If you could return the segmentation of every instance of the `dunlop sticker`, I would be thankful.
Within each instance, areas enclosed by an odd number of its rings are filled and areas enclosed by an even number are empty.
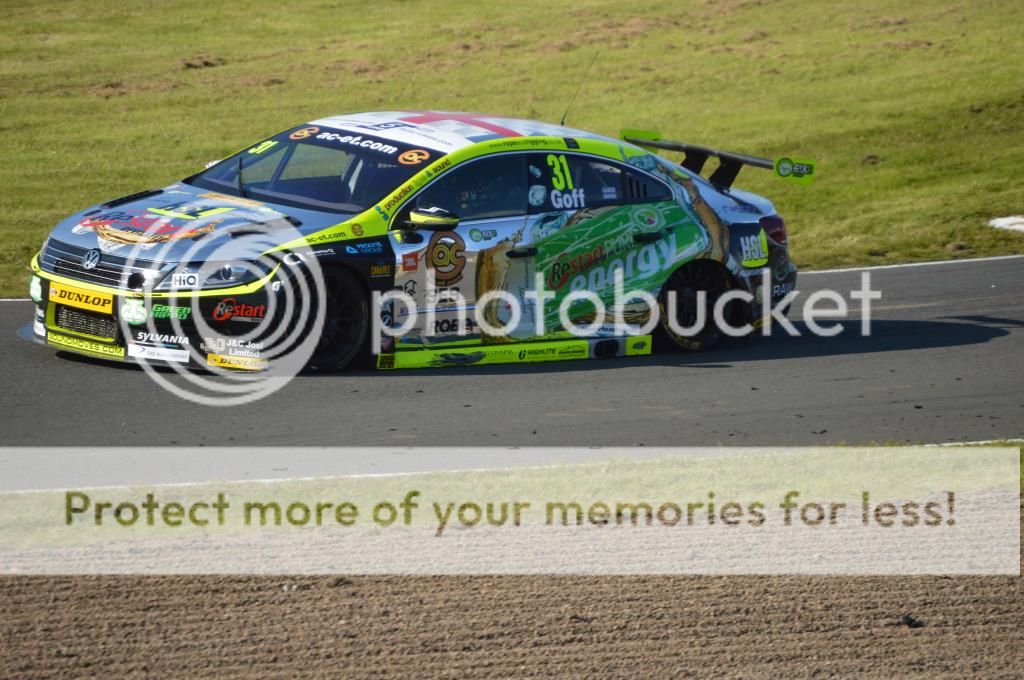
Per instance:
[[[99,293],[51,282],[49,288],[49,301],[103,313],[112,313],[113,307],[113,295],[105,293]]]
[[[229,356],[214,354],[207,354],[207,361],[208,365],[221,367],[256,371],[265,369],[267,366],[267,359],[236,356]]]

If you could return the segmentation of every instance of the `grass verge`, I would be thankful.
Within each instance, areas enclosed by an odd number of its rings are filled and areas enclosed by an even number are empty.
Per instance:
[[[165,185],[240,147],[297,122],[332,113],[395,108],[443,108],[485,111],[558,121],[596,50],[601,54],[566,122],[614,136],[621,127],[653,127],[672,138],[768,156],[791,154],[819,161],[820,178],[804,189],[747,169],[738,185],[770,196],[790,222],[794,257],[802,267],[872,264],[1024,252],[1024,236],[985,227],[989,218],[1024,212],[1017,158],[1024,141],[1024,62],[1017,57],[1017,27],[1024,23],[1024,5],[1011,0],[962,3],[873,0],[842,6],[809,0],[621,3],[603,0],[556,4],[531,0],[480,10],[479,3],[383,0],[369,8],[358,2],[234,2],[7,2],[0,23],[0,139],[5,155],[0,174],[0,296],[24,296],[28,261],[56,220],[83,206],[141,189]]]

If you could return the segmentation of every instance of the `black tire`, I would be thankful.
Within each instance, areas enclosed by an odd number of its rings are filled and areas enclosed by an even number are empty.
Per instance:
[[[326,307],[322,331],[314,352],[307,365],[308,371],[327,372],[339,371],[355,361],[362,361],[368,353],[369,303],[365,289],[355,274],[344,268],[325,268],[323,274]]]
[[[655,334],[655,348],[679,352],[702,351],[712,348],[722,339],[723,333],[715,323],[713,312],[716,301],[731,288],[727,272],[715,262],[693,262],[677,269],[665,283],[659,296],[660,316],[658,327]],[[693,326],[697,318],[698,291],[705,291],[705,322],[702,329],[689,335],[679,335],[668,326],[669,314],[674,313],[678,326],[685,328]],[[675,310],[669,304],[669,292],[675,292]]]

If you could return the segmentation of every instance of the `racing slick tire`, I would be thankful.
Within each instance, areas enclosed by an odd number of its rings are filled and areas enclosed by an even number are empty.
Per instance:
[[[678,352],[701,351],[712,348],[722,339],[723,333],[716,323],[713,312],[717,300],[731,288],[727,272],[715,262],[698,262],[690,263],[676,270],[665,283],[659,296],[660,316],[654,339],[655,348]],[[685,334],[676,333],[669,325],[669,315],[673,314],[678,327],[688,330],[696,324],[698,313],[698,302],[703,298],[704,322],[702,326]],[[674,308],[669,303],[669,292],[674,292],[675,302]],[[704,296],[698,296],[698,291],[704,291]],[[727,316],[731,313],[727,307]]]
[[[360,365],[365,364],[369,350],[369,301],[363,286],[355,274],[342,266],[323,270],[325,310],[322,330],[312,356],[307,363],[307,370],[314,372],[338,372],[354,362]]]

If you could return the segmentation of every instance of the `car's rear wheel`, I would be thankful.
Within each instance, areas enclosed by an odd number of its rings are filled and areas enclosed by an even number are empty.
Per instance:
[[[723,335],[714,318],[713,310],[718,299],[730,289],[730,282],[726,271],[715,262],[692,262],[676,270],[665,283],[659,296],[660,316],[658,327],[655,335],[656,347],[675,351],[700,351],[709,349],[718,343]],[[670,319],[674,319],[676,328],[669,324]],[[697,323],[702,316],[704,323]]]
[[[357,277],[347,269],[335,268],[323,271],[325,313],[320,337],[307,366],[311,371],[326,372],[341,370],[365,354],[368,336],[368,319],[369,303],[364,289]]]

